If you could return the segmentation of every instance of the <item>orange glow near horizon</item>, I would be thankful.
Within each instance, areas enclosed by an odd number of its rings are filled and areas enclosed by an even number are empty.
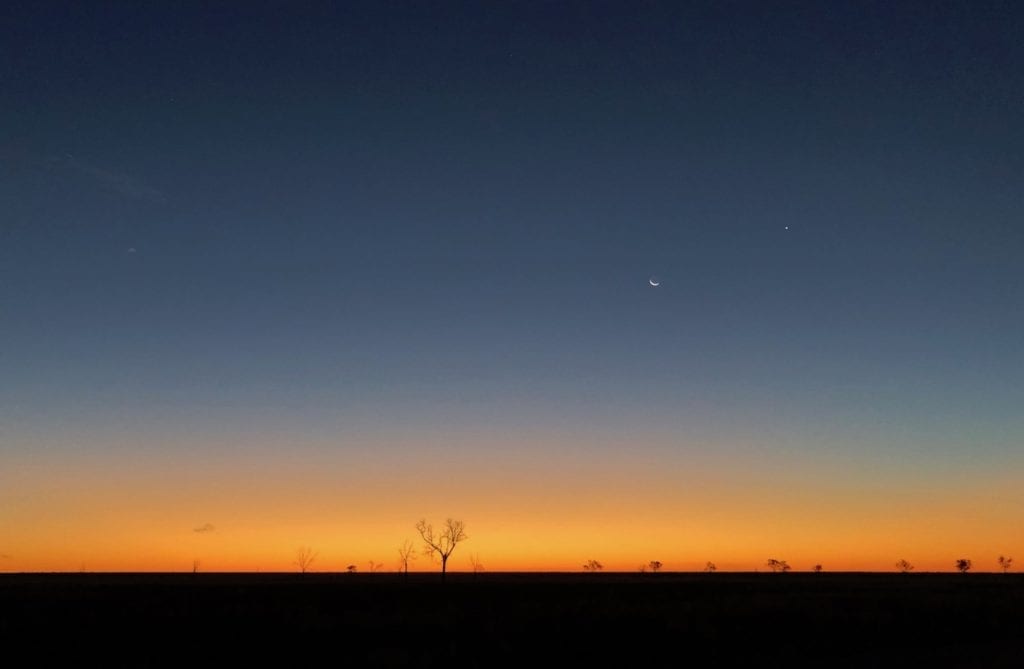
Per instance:
[[[683,458],[610,449],[588,454],[574,444],[540,442],[526,451],[505,443],[492,444],[485,455],[474,455],[462,445],[430,445],[413,456],[400,449],[364,449],[361,456],[341,460],[327,450],[296,449],[283,456],[268,448],[246,458],[229,455],[203,457],[201,448],[173,457],[159,450],[133,457],[125,451],[110,451],[101,456],[26,459],[9,463],[0,474],[4,503],[3,571],[187,571],[199,559],[201,571],[294,571],[295,550],[304,544],[319,551],[313,571],[342,571],[351,563],[364,572],[372,559],[389,572],[397,569],[397,547],[406,539],[419,543],[413,524],[422,516],[438,525],[448,515],[465,521],[469,539],[457,548],[448,567],[454,571],[470,570],[470,555],[477,555],[487,571],[578,571],[587,559],[599,559],[608,571],[632,571],[651,560],[661,560],[666,571],[700,571],[710,559],[721,571],[762,571],[769,556],[786,560],[797,571],[821,563],[827,571],[893,571],[896,560],[906,558],[920,571],[951,571],[956,557],[971,557],[976,571],[995,571],[997,555],[1024,555],[1020,521],[1007,509],[1018,508],[1022,498],[1014,466],[999,474],[887,469],[884,473],[840,459],[810,461],[731,453]],[[438,567],[420,555],[411,569],[430,572]],[[213,531],[195,532],[208,523]]]

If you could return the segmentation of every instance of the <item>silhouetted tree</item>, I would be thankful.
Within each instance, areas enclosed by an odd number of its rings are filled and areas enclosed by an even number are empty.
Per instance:
[[[597,560],[592,559],[587,561],[583,566],[583,570],[591,572],[595,572],[599,571],[603,569],[603,565]]]
[[[317,556],[317,553],[309,547],[303,546],[297,549],[296,554],[296,560],[295,564],[299,567],[300,573],[305,574],[312,564]]]
[[[915,566],[905,559],[901,559],[895,563],[896,568],[902,573],[908,573],[914,570]]]
[[[813,570],[816,574],[822,572],[823,568],[821,564],[818,564],[814,565]]]
[[[442,582],[446,577],[446,567],[448,559],[458,544],[468,538],[464,531],[464,522],[448,518],[440,531],[436,534],[431,524],[422,519],[415,525],[425,545],[424,553],[430,556],[437,554],[441,561]]]
[[[713,562],[709,561],[708,561],[705,566],[704,571],[710,573],[717,571],[717,567],[716,566]]]
[[[470,554],[470,561],[473,573],[477,574],[484,571],[484,567],[480,558],[478,554]]]
[[[369,562],[369,573],[375,573],[383,567],[383,563],[377,563],[371,559]]]
[[[405,540],[402,545],[397,549],[400,557],[400,571],[407,575],[410,561],[415,560],[415,551],[413,543],[409,540]]]
[[[956,567],[960,572],[965,574],[971,569],[972,565],[972,561],[970,559],[963,558],[956,560]]]
[[[1013,557],[1007,557],[1000,555],[997,561],[999,565],[1004,574],[1010,570],[1012,566],[1013,561]]]
[[[198,573],[199,567],[200,567],[200,563],[199,559],[194,559],[192,565],[192,573],[194,574]]]
[[[346,572],[349,574],[353,574],[357,573],[357,567],[355,564],[351,564],[346,567]]]
[[[658,572],[663,566],[662,562],[657,560],[649,561],[649,567],[652,572]]]
[[[770,568],[772,572],[777,573],[784,573],[790,570],[791,568],[786,561],[772,558],[768,560],[766,564]]]

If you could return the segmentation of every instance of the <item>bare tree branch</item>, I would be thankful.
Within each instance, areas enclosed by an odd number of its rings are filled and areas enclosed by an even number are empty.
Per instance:
[[[407,575],[409,567],[409,562],[415,559],[414,544],[409,540],[405,540],[401,546],[398,549],[400,559],[399,563],[400,571]]]
[[[309,547],[303,546],[297,549],[296,554],[296,560],[295,564],[299,567],[300,573],[305,574],[314,561],[318,554],[318,553]]]
[[[422,518],[415,526],[424,543],[424,554],[431,556],[436,555],[440,557],[442,569],[442,582],[445,578],[447,561],[449,557],[459,543],[467,539],[464,529],[464,522],[448,518],[440,532],[436,535],[433,527]]]

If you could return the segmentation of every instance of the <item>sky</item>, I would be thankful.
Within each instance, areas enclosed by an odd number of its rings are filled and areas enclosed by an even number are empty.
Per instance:
[[[669,569],[764,570],[767,558],[785,559],[796,569],[889,570],[903,557],[922,570],[950,570],[960,556],[993,571],[999,554],[1024,556],[1024,41],[1024,9],[1010,2],[655,2],[2,3],[0,49],[0,571],[160,570],[292,570],[299,545],[319,551],[314,570],[382,562],[391,571],[417,520],[462,519],[469,537],[448,566],[468,570],[472,554],[489,570],[577,570],[589,558],[623,571],[657,558]],[[423,556],[413,569],[437,569]]]

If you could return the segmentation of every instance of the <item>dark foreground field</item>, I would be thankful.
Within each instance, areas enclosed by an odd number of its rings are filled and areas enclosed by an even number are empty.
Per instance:
[[[435,576],[357,575],[156,575],[134,574],[0,575],[0,643],[6,657],[26,649],[35,666],[282,666],[300,665],[371,667],[614,666],[696,666],[939,667],[1024,667],[1024,578],[1015,575],[961,574],[660,574],[517,574],[453,575],[443,587]]]

